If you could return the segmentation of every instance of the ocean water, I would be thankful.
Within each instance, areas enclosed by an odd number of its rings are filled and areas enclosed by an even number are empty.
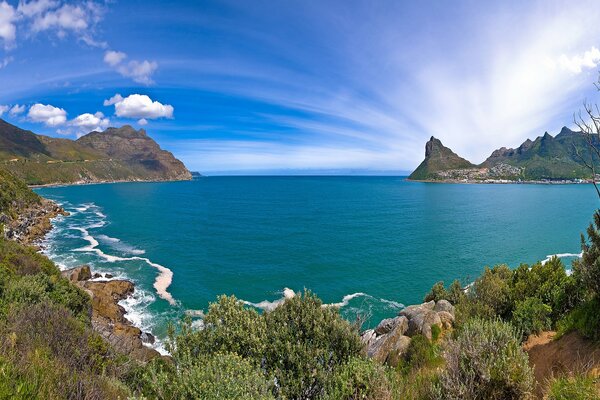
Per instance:
[[[123,302],[131,321],[162,338],[168,323],[189,312],[196,314],[221,294],[233,294],[253,306],[266,309],[281,299],[286,288],[296,291],[310,289],[321,297],[325,303],[336,304],[347,319],[354,319],[359,314],[368,317],[368,326],[396,314],[404,304],[418,303],[436,281],[459,279],[468,284],[485,267],[505,263],[512,267],[544,259],[553,254],[563,254],[568,268],[573,255],[580,253],[580,233],[586,229],[599,202],[591,185],[490,185],[410,183],[402,177],[208,177],[189,182],[105,184],[36,189],[38,193],[62,204],[72,215],[57,219],[45,242],[46,254],[65,269],[86,263],[95,271],[133,280],[137,284],[134,297]]]

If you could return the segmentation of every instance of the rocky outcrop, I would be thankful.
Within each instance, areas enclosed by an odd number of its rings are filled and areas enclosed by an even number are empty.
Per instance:
[[[144,342],[150,342],[149,338],[153,336],[132,325],[125,317],[125,309],[117,303],[129,296],[135,291],[134,283],[126,280],[114,280],[110,281],[85,281],[81,286],[92,296],[92,327],[106,339],[115,349],[136,359],[145,362],[161,355],[155,350],[144,346]]]
[[[97,332],[118,351],[127,355],[139,361],[146,362],[161,355],[157,351],[144,345],[144,343],[151,344],[155,342],[154,336],[147,332],[143,332],[138,328],[134,326],[125,317],[126,313],[124,308],[118,302],[133,294],[135,288],[132,282],[125,280],[91,281],[92,276],[96,277],[100,274],[92,274],[89,266],[84,265],[79,267],[61,272],[65,277],[88,293],[92,300],[92,311],[91,316],[92,328]]]
[[[39,204],[33,204],[29,205],[25,208],[19,210],[17,218],[11,218],[4,214],[0,216],[0,223],[4,224],[4,233],[6,238],[17,241],[22,244],[30,245],[43,238],[52,228],[51,219],[61,215],[68,215],[59,205],[49,200],[42,198]]]
[[[432,328],[435,324],[442,330],[451,328],[454,322],[454,306],[446,300],[441,300],[437,302],[432,301],[418,305],[409,306],[403,309],[397,317],[382,320],[376,328],[367,330],[361,334],[361,339],[364,345],[367,356],[380,362],[385,363],[393,367],[397,366],[410,345],[412,336],[420,334],[431,340],[432,336]]]
[[[92,278],[90,267],[87,265],[83,265],[81,266],[67,270],[61,272],[61,275],[66,278],[72,282],[77,282],[84,281],[88,280]]]

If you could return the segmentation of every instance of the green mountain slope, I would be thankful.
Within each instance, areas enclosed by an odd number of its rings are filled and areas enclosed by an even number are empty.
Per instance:
[[[451,150],[443,146],[440,141],[432,137],[426,144],[426,150],[425,159],[408,178],[414,180],[484,180],[489,179],[528,180],[560,180],[587,179],[591,178],[591,172],[584,164],[580,158],[584,158],[588,163],[593,162],[600,172],[600,161],[593,151],[589,148],[586,137],[580,132],[575,132],[565,127],[554,137],[547,132],[533,140],[528,139],[517,148],[501,148],[494,151],[481,165],[475,165],[460,157]],[[600,149],[600,141],[594,136],[593,143]]]
[[[191,175],[182,162],[178,160],[169,152],[162,150],[157,143],[148,136],[144,130],[135,131],[130,125],[119,128],[110,128],[103,132],[93,132],[75,141],[71,140],[37,135],[30,131],[23,130],[0,119],[0,163],[9,171],[29,184],[42,184],[117,181],[147,181],[186,180],[191,179]]]
[[[591,153],[585,137],[582,133],[572,131],[565,126],[556,137],[546,133],[533,141],[529,139],[516,149],[500,149],[495,151],[481,166],[490,167],[503,163],[523,168],[523,179],[566,179],[591,178],[591,171],[583,165],[580,156],[589,162],[593,154]],[[595,154],[593,158],[595,165],[600,164]],[[594,137],[594,143],[600,147],[600,142]]]
[[[412,180],[424,180],[435,179],[435,173],[437,172],[456,169],[463,169],[476,167],[473,164],[459,156],[450,149],[444,146],[439,139],[432,137],[426,144],[425,159],[409,177]]]

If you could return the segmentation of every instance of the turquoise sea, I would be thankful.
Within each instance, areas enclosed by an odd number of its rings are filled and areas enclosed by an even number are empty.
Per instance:
[[[285,287],[297,291],[307,288],[315,292],[327,303],[338,303],[344,316],[352,320],[359,313],[368,316],[371,325],[398,312],[402,305],[420,302],[432,284],[442,279],[448,283],[457,278],[469,283],[485,266],[506,263],[512,267],[541,260],[552,254],[564,254],[567,267],[574,254],[580,253],[580,234],[587,226],[599,202],[591,185],[491,185],[409,183],[403,177],[208,177],[188,182],[103,184],[36,189],[38,193],[61,203],[72,215],[55,220],[55,228],[46,239],[46,253],[63,268],[89,263],[96,271],[130,279],[136,283],[136,295],[123,303],[128,312],[128,319],[163,338],[167,321],[178,318],[188,310],[203,310],[220,294],[231,294],[260,308],[267,308],[282,297]]]

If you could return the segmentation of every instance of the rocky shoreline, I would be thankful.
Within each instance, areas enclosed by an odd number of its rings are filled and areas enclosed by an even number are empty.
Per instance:
[[[146,362],[156,357],[161,356],[159,352],[148,346],[154,343],[154,336],[147,332],[143,332],[125,318],[126,311],[118,302],[132,295],[135,289],[134,285],[131,281],[123,280],[111,280],[112,276],[107,274],[103,277],[99,274],[92,274],[89,266],[84,265],[61,272],[63,276],[90,295],[92,301],[91,320],[93,329],[101,335],[117,350],[139,361]],[[8,239],[40,249],[39,243],[52,228],[52,219],[58,216],[68,214],[64,209],[51,200],[41,198],[40,202],[19,210],[17,217],[12,219],[5,215],[0,216],[0,223],[4,225],[4,235]]]
[[[85,265],[61,272],[63,276],[88,293],[92,300],[92,311],[91,320],[93,329],[97,332],[118,351],[127,355],[139,361],[146,362],[162,355],[156,350],[147,346],[153,344],[155,339],[151,333],[145,332],[134,326],[125,316],[126,311],[118,302],[132,295],[135,289],[134,283],[127,280],[110,280],[111,276],[102,276],[98,274],[92,274],[89,266]],[[92,280],[98,278],[102,280]]]
[[[17,217],[12,219],[5,215],[0,216],[0,224],[4,224],[4,234],[6,238],[13,240],[26,245],[33,245],[41,240],[52,228],[51,220],[60,215],[69,215],[64,209],[55,203],[47,199],[41,198],[40,203],[32,205],[20,210]]]

